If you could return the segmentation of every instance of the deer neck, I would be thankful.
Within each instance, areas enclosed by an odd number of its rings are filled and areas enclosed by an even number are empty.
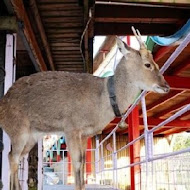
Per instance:
[[[126,68],[126,59],[124,58],[123,57],[121,61],[118,65],[115,72],[114,79],[115,91],[116,99],[118,106],[119,109],[121,113],[124,113],[129,106],[133,103],[137,96],[140,92],[140,90],[135,84],[134,79],[134,73],[130,73],[129,68]]]

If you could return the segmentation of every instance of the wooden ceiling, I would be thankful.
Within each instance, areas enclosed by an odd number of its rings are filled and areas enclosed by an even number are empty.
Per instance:
[[[104,50],[109,51],[109,47],[113,46],[114,40],[114,35],[131,35],[131,24],[139,29],[143,35],[161,35],[165,36],[173,34],[189,19],[190,8],[190,4],[174,4],[144,3],[126,3],[126,1],[120,1],[110,2],[101,0],[97,1],[91,0],[88,1],[82,0],[9,0],[4,0],[5,7],[7,8],[6,15],[7,17],[7,12],[17,18],[18,26],[18,35],[27,49],[17,51],[17,65],[19,65],[18,73],[20,72],[19,76],[35,72],[34,68],[38,71],[55,70],[61,71],[84,72],[92,73],[94,68],[98,67],[102,60],[102,53],[100,52],[96,58],[93,66],[93,37],[96,35],[110,35],[104,45]],[[166,95],[161,95],[150,93],[146,96],[148,113],[149,124],[153,126],[174,113],[180,108],[189,103],[190,90],[190,71],[189,67],[190,59],[189,55],[190,47],[188,46],[182,53],[165,74],[168,81],[172,88],[171,92]],[[182,131],[188,131],[190,128],[190,117],[189,112],[155,133],[156,134],[166,135]],[[155,59],[161,67],[176,47],[173,47],[164,49],[160,47],[154,54]],[[107,133],[118,122],[115,119],[107,128],[104,132]],[[127,130],[118,132],[121,134],[127,133]],[[139,123],[142,124],[142,116]],[[32,62],[34,67],[30,67]],[[28,69],[27,73],[23,70]]]
[[[52,1],[48,0],[37,0],[36,5],[37,5],[36,9],[38,9],[40,16],[46,35],[48,39],[49,46],[51,50],[52,57],[56,70],[75,71],[80,72],[84,72],[85,70],[81,53],[81,36],[84,29],[85,23],[84,14],[84,6],[80,5],[77,0]]]
[[[27,0],[3,0],[10,14],[15,15],[19,24],[19,33],[23,41],[25,40],[28,45],[27,51],[30,51],[30,58],[38,71],[53,70],[80,72],[93,72],[93,37],[96,35],[131,35],[131,25],[133,25],[141,31],[145,35],[168,35],[172,34],[180,28],[186,21],[189,18],[190,6],[186,4],[170,4],[148,3],[125,3],[129,1],[114,1],[116,2],[97,0],[99,1],[89,0]]]
[[[189,18],[190,4],[181,4],[175,5],[171,4],[145,3],[127,3],[127,1],[117,1],[108,3],[108,1],[104,1],[98,0],[95,6],[95,14],[94,18],[95,22],[94,27],[94,31],[95,35],[118,35],[122,36],[127,35],[133,35],[131,29],[131,25],[132,25],[142,31],[143,35],[162,35],[166,36],[172,34]]]

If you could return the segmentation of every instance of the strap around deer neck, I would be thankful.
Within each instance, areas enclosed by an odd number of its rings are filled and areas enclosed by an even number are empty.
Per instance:
[[[116,117],[121,117],[121,113],[118,106],[116,99],[115,90],[114,80],[114,76],[110,76],[108,80],[108,81],[107,85],[109,94],[110,102],[112,106],[112,108]]]

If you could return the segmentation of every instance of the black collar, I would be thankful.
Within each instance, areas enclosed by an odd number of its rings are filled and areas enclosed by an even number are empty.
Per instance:
[[[109,94],[110,102],[112,106],[112,108],[114,112],[116,117],[121,117],[121,113],[118,106],[116,99],[115,90],[114,80],[114,76],[110,76],[108,80],[107,86]]]

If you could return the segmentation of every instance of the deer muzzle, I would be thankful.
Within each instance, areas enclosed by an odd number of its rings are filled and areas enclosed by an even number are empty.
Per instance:
[[[170,91],[170,87],[166,81],[164,85],[161,85],[155,84],[153,88],[154,92],[161,93],[168,93]]]

